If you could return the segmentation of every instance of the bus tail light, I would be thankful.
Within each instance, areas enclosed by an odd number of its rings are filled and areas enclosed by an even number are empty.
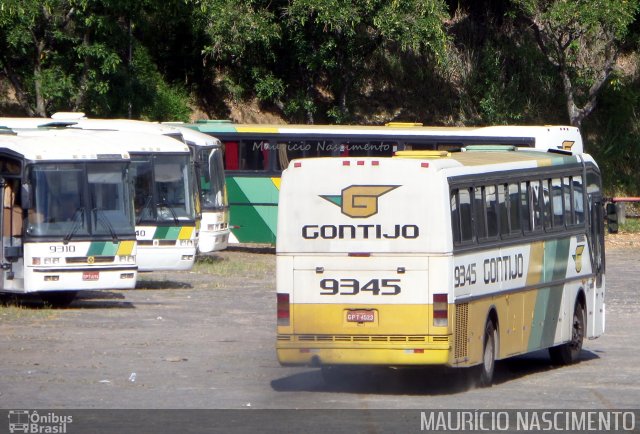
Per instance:
[[[448,298],[447,294],[433,294],[433,325],[437,327],[444,327],[448,326]]]
[[[277,326],[290,326],[290,309],[289,294],[283,293],[277,293]]]

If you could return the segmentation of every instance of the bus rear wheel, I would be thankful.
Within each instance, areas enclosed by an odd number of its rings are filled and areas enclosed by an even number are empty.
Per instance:
[[[549,348],[549,353],[552,363],[556,365],[568,365],[574,363],[578,360],[582,348],[586,327],[585,311],[582,303],[577,302],[574,309],[572,328],[572,336],[569,342],[553,347]]]
[[[476,387],[489,387],[492,385],[495,368],[495,364],[497,353],[497,345],[498,341],[497,332],[492,320],[489,319],[486,324],[483,339],[483,345],[482,360],[480,364],[469,368],[466,375],[469,386]]]
[[[485,326],[482,362],[479,366],[479,371],[478,382],[481,387],[490,387],[492,384],[495,368],[495,364],[497,348],[497,332],[492,321],[488,320]]]
[[[43,292],[39,293],[40,298],[47,304],[53,307],[58,308],[66,307],[70,305],[77,295],[77,291],[52,291],[50,292]]]

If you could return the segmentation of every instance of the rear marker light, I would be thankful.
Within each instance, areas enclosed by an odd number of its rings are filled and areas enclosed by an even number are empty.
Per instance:
[[[370,253],[362,252],[351,252],[347,254],[350,257],[370,257]]]
[[[277,293],[277,326],[290,326],[290,309],[289,294],[283,293]]]
[[[342,162],[343,166],[350,166],[350,161],[344,161]]]
[[[421,165],[421,167],[426,168],[428,168],[429,167],[429,163],[427,162],[422,162]]]
[[[365,162],[363,161],[357,161],[357,165],[361,166],[365,164]]]
[[[294,165],[295,168],[301,167],[302,163],[301,165],[301,162],[295,162]]]
[[[377,161],[372,161],[372,166],[379,166],[379,161],[375,160]]]
[[[448,326],[448,298],[447,294],[433,294],[433,325],[439,327],[444,327]]]

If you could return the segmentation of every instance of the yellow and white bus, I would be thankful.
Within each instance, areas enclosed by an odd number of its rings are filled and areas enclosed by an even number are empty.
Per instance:
[[[586,154],[483,145],[466,147],[460,152],[432,151],[402,151],[395,157],[322,158],[293,160],[282,177],[277,234],[277,354],[280,364],[321,366],[328,381],[335,378],[339,366],[352,365],[476,367],[480,384],[490,385],[496,360],[549,347],[554,363],[571,363],[578,359],[584,337],[595,338],[604,332],[604,250],[601,178],[597,164]]]
[[[50,304],[63,305],[70,303],[78,291],[105,289],[131,289],[135,287],[137,274],[133,200],[129,174],[130,156],[120,147],[112,145],[113,141],[98,137],[23,137],[6,130],[0,137],[0,181],[2,212],[0,216],[1,237],[0,242],[0,291],[14,294],[37,293]]]

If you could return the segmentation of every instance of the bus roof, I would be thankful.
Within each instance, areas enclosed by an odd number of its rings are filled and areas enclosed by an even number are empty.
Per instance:
[[[68,112],[55,113],[51,118],[34,118],[0,117],[0,126],[13,129],[36,129],[61,128],[91,130],[113,130],[131,132],[138,132],[159,135],[165,135],[181,141],[183,140],[180,130],[173,127],[156,122],[151,122],[138,120],[122,119],[94,119],[85,117],[84,113]]]
[[[0,135],[0,150],[8,151],[23,156],[26,160],[41,161],[82,160],[129,159],[129,153],[120,146],[111,146],[112,142],[98,136],[58,136],[54,135],[42,136]]]
[[[147,153],[151,152],[160,153],[188,153],[189,149],[184,143],[167,136],[137,132],[93,130],[55,129],[42,129],[38,130],[16,130],[16,136],[6,135],[1,137],[16,137],[20,139],[29,139],[30,144],[42,143],[50,149],[46,155],[67,153],[71,145],[77,143],[84,144],[83,152],[87,154],[87,146],[99,146],[100,151],[106,153]]]
[[[498,166],[514,163],[521,163],[520,165],[543,167],[578,162],[582,159],[592,161],[594,160],[586,153],[579,156],[566,152],[545,151],[535,149],[513,147],[509,150],[486,150],[454,152],[430,151],[404,151],[399,153],[391,159],[387,157],[360,157],[338,158],[311,158],[292,160],[289,167],[311,166],[315,167],[320,166],[328,167],[332,164],[336,166],[365,165],[370,164],[379,165],[383,161],[411,160],[425,168],[429,168],[436,171],[457,168],[473,172],[501,170]],[[413,164],[409,162],[400,164]],[[333,159],[335,163],[331,163]]]
[[[258,135],[294,135],[328,137],[374,137],[379,140],[410,140],[418,138],[429,138],[435,141],[440,140],[453,141],[457,139],[468,141],[472,138],[476,138],[483,142],[494,140],[498,143],[504,143],[506,139],[514,143],[533,146],[539,141],[546,140],[553,143],[553,146],[541,145],[535,147],[571,150],[576,153],[583,153],[583,144],[579,131],[576,127],[555,125],[533,126],[508,126],[504,125],[479,127],[428,127],[410,123],[406,124],[396,123],[383,126],[325,125],[273,124],[236,124],[228,122],[210,121],[199,121],[192,126],[205,133],[214,135],[239,134],[251,136]]]

